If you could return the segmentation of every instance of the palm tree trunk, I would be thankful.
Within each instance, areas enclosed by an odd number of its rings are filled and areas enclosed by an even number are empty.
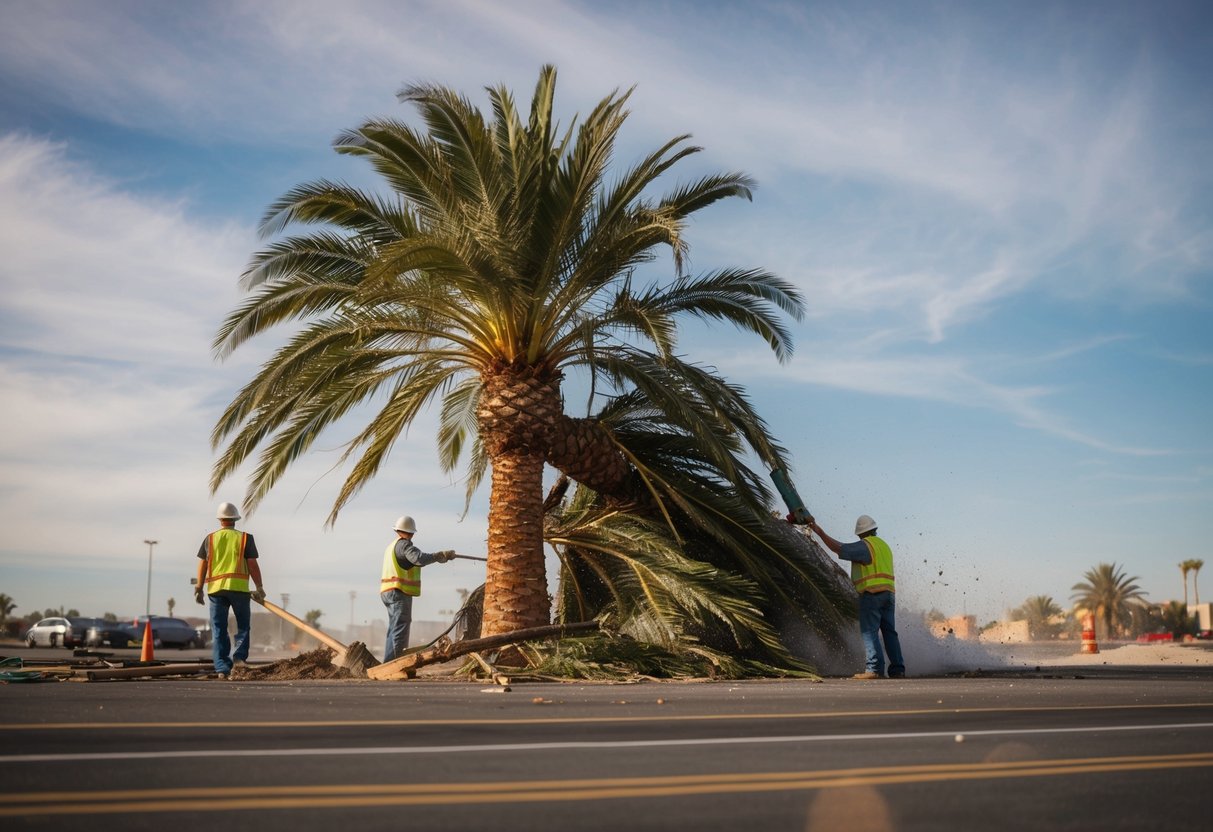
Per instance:
[[[527,368],[519,369],[506,366],[484,375],[477,415],[481,438],[492,469],[488,529],[485,597],[481,636],[490,636],[551,623],[543,545],[543,482],[544,456],[550,443],[553,425],[562,411],[559,377],[539,377]]]
[[[543,547],[543,459],[530,453],[507,452],[493,459],[489,513],[484,615],[481,630],[482,637],[550,624],[550,600],[548,595]]]

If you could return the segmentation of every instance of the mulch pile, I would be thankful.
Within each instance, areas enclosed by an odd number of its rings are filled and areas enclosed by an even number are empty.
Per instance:
[[[284,681],[314,679],[347,679],[354,678],[349,669],[333,665],[332,660],[335,654],[330,648],[322,646],[314,650],[300,654],[292,658],[266,665],[233,670],[231,678],[235,681]]]

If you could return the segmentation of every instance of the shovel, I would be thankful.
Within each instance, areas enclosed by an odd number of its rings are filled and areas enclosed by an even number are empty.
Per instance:
[[[333,660],[334,665],[348,669],[353,675],[365,678],[367,669],[380,664],[362,642],[353,642],[347,647],[319,629],[314,627],[267,600],[256,601],[271,612],[312,636],[335,651],[336,655]]]

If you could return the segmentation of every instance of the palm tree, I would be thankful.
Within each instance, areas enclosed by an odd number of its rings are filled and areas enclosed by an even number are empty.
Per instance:
[[[18,605],[14,602],[12,598],[6,594],[0,594],[0,624],[5,623],[11,613],[15,610]]]
[[[1188,590],[1187,577],[1192,568],[1193,560],[1185,560],[1178,564],[1183,577],[1184,589],[1184,606],[1186,607],[1188,603]]]
[[[308,610],[304,619],[310,626],[318,628],[319,626],[319,621],[323,614],[323,612],[319,609]]]
[[[1022,606],[1013,611],[1011,616],[1012,620],[1027,620],[1030,639],[1037,640],[1056,637],[1057,627],[1052,621],[1054,617],[1063,613],[1063,609],[1055,603],[1051,596],[1041,595],[1027,598]]]
[[[1187,605],[1172,601],[1161,607],[1162,623],[1166,630],[1174,636],[1176,640],[1182,640],[1183,636],[1190,634],[1195,630],[1195,616],[1189,615]]]
[[[1203,559],[1195,559],[1188,562],[1193,574],[1193,583],[1195,604],[1199,606],[1198,574],[1203,565]]]
[[[762,431],[744,421],[751,412],[724,399],[706,424],[678,400],[678,392],[697,391],[699,401],[711,401],[723,385],[674,354],[680,317],[726,321],[766,339],[780,361],[790,355],[790,341],[778,313],[801,316],[802,302],[789,283],[752,269],[725,269],[698,276],[686,274],[685,224],[691,214],[723,198],[750,196],[751,180],[736,172],[705,176],[654,200],[647,195],[661,176],[697,149],[678,136],[608,180],[607,173],[630,93],[606,96],[576,129],[558,130],[553,111],[555,68],[543,68],[525,121],[506,88],[490,88],[491,119],[450,88],[410,85],[398,97],[418,107],[425,131],[388,119],[372,120],[336,139],[337,152],[367,159],[393,190],[388,197],[325,181],[299,186],[270,207],[261,224],[268,236],[296,223],[327,226],[310,234],[283,238],[256,254],[242,279],[253,295],[228,316],[214,342],[220,357],[275,325],[298,320],[303,327],[234,398],[212,432],[215,447],[227,442],[212,471],[213,490],[261,448],[244,503],[250,511],[323,431],[357,406],[383,395],[382,407],[347,445],[342,460],[354,460],[327,522],[377,473],[398,437],[429,404],[440,400],[439,458],[447,472],[469,451],[468,498],[491,467],[483,631],[487,635],[548,623],[551,614],[543,560],[543,470],[547,462],[600,493],[626,502],[649,487],[608,430],[595,420],[566,416],[561,383],[570,372],[583,373],[593,394],[639,392],[666,408],[683,409],[673,421],[693,425],[704,443],[761,446],[764,460],[775,453]],[[669,281],[641,280],[635,270],[653,259],[659,245],[672,251],[674,274]],[[732,482],[745,485],[745,473],[728,470],[730,447],[715,454]]]
[[[1114,635],[1118,625],[1124,627],[1130,619],[1130,602],[1144,599],[1145,594],[1136,584],[1139,578],[1126,576],[1116,564],[1102,563],[1084,574],[1085,581],[1074,585],[1071,598],[1081,607],[1092,612],[1105,626],[1105,637]]]

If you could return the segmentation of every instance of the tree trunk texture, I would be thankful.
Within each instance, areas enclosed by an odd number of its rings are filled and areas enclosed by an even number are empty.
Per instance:
[[[543,379],[507,367],[484,376],[478,415],[481,437],[492,468],[482,637],[550,624],[550,608],[543,545],[543,479],[544,459],[554,423],[562,408],[559,390],[559,378]]]
[[[550,624],[550,600],[548,595],[543,544],[542,486],[543,458],[525,454],[507,453],[492,459],[492,482],[488,521],[489,528],[483,616],[481,628],[482,637]]]
[[[594,420],[568,417],[562,414],[554,422],[552,439],[547,454],[547,462],[575,481],[606,497],[617,498],[629,496],[631,466],[606,429]]]

